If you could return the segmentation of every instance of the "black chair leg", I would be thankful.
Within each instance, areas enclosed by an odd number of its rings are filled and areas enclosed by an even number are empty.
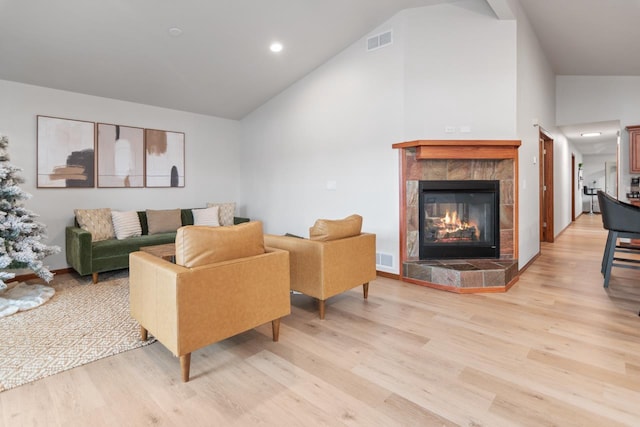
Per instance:
[[[618,232],[611,230],[609,233],[611,238],[610,247],[607,254],[606,252],[607,259],[605,267],[604,276],[604,287],[608,288],[614,256],[618,236]]]
[[[608,259],[609,253],[612,249],[612,236],[611,231],[609,231],[605,248],[603,255],[601,268],[601,272],[604,276],[606,264]],[[615,252],[615,243],[614,241],[613,249]]]

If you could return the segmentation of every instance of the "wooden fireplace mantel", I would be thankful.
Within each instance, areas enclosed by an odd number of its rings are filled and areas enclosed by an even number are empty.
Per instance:
[[[397,149],[416,148],[416,157],[418,160],[431,159],[498,159],[517,158],[517,149],[521,144],[521,140],[415,140],[411,141],[393,144],[392,147]]]

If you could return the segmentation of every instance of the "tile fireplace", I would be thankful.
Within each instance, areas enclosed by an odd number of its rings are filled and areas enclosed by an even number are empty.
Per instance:
[[[394,148],[400,149],[400,236],[401,280],[417,284],[460,293],[505,291],[517,281],[518,263],[517,226],[517,209],[518,205],[517,182],[518,163],[517,150],[521,141],[503,140],[421,140],[394,144]]]

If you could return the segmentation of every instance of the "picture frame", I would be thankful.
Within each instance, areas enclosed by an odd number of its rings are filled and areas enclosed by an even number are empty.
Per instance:
[[[95,122],[69,119],[38,115],[37,120],[37,188],[93,188],[95,184]]]
[[[185,185],[185,134],[181,132],[176,132],[152,129],[145,129],[145,187],[168,188],[183,188]]]
[[[143,188],[145,183],[145,161],[144,128],[102,123],[97,123],[97,187],[102,188]]]

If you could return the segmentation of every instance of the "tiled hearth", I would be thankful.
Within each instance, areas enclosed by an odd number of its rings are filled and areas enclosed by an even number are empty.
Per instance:
[[[482,288],[488,290],[492,288],[505,288],[517,277],[518,269],[518,261],[511,259],[469,259],[465,260],[450,259],[446,260],[438,260],[408,261],[403,263],[403,277],[429,283],[437,287],[453,287],[461,289],[477,289]]]
[[[402,263],[401,280],[422,285],[461,293],[478,292],[498,292],[506,290],[517,281],[518,274],[517,217],[518,196],[517,191],[517,151],[520,141],[412,141],[393,145],[401,150],[400,258]],[[420,260],[418,252],[418,184],[419,180],[500,180],[500,259],[450,259],[444,260],[432,259]]]

